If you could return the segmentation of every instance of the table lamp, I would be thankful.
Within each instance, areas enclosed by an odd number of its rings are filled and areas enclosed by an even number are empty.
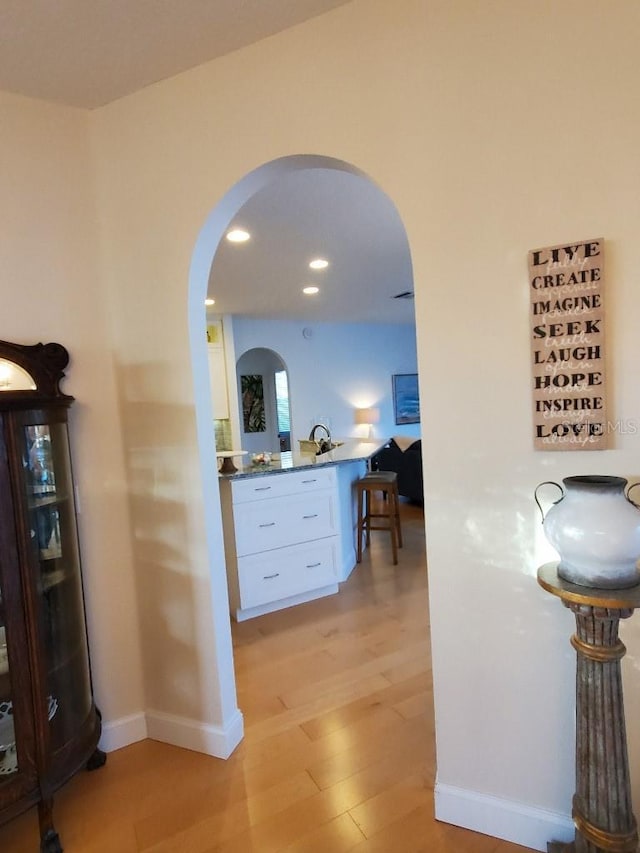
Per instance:
[[[355,411],[355,423],[361,425],[368,425],[367,439],[373,438],[373,424],[378,423],[380,419],[380,411],[378,408],[370,407],[358,408]]]

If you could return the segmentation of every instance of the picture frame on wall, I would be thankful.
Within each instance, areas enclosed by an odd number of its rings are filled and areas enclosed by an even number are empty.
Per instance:
[[[241,389],[243,413],[243,428],[245,433],[257,433],[266,431],[266,422],[264,398],[264,388],[262,375],[243,375],[241,378]]]
[[[393,398],[395,421],[396,425],[419,423],[420,419],[418,374],[396,374],[392,376]]]

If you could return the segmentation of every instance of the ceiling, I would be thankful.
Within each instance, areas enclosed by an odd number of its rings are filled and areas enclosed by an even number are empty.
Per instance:
[[[0,0],[0,90],[85,108],[96,108],[140,89],[283,30],[344,4],[349,0]]]
[[[242,227],[252,235],[248,242],[237,245],[222,239],[213,261],[208,291],[215,300],[214,312],[324,322],[414,323],[413,298],[393,298],[403,292],[413,293],[412,267],[405,229],[391,200],[368,179],[333,169],[317,168],[293,172],[267,186],[250,198],[230,223],[230,227]],[[309,262],[318,256],[329,260],[329,267],[321,271],[310,270]],[[301,292],[305,285],[318,285],[319,293],[310,297]]]
[[[363,177],[327,169],[315,169],[297,172],[273,182],[247,202],[234,221],[250,230],[252,238],[246,245],[221,244],[214,260],[210,288],[218,312],[335,322],[414,322],[412,299],[393,299],[394,294],[413,290],[411,264],[404,228],[389,198]],[[90,110],[345,4],[348,0],[25,0],[0,0],[0,90]],[[309,260],[319,255],[331,261],[328,270],[315,273],[308,268]],[[315,297],[303,296],[301,286],[314,283],[321,288]]]

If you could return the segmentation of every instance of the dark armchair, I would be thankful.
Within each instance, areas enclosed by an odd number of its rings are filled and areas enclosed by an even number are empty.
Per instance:
[[[372,459],[372,470],[395,471],[398,476],[398,484],[399,494],[422,504],[424,496],[423,486],[421,440],[417,439],[404,452],[392,438]]]

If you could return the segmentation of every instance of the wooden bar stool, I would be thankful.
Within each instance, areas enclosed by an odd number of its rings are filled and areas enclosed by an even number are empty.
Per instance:
[[[402,537],[399,507],[399,496],[397,482],[397,473],[390,471],[374,471],[366,474],[356,482],[358,511],[357,534],[357,562],[360,563],[362,558],[362,538],[364,532],[367,547],[370,542],[370,530],[384,530],[390,533],[394,566],[398,563],[397,549],[402,546]],[[378,512],[372,512],[371,495],[377,492],[382,493],[383,503]]]

